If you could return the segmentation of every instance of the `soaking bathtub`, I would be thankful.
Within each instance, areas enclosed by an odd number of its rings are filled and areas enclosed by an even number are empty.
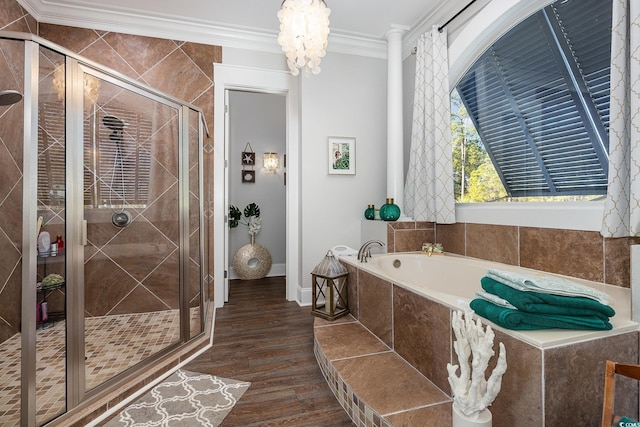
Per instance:
[[[529,331],[510,330],[494,324],[483,317],[482,322],[541,349],[637,330],[639,325],[631,320],[631,294],[630,289],[581,279],[543,272],[526,268],[451,254],[429,256],[423,253],[403,253],[375,254],[365,263],[359,262],[356,256],[339,256],[341,260],[373,275],[451,309],[464,310],[475,295],[476,291],[481,291],[480,280],[490,268],[516,272],[531,275],[546,275],[559,277],[594,288],[608,294],[610,298],[610,305],[616,310],[616,314],[610,321],[614,329],[607,331],[590,331],[557,329]]]

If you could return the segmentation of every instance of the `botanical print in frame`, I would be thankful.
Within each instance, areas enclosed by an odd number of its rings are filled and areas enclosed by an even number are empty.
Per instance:
[[[356,167],[356,157],[355,138],[349,137],[328,137],[328,166],[329,174],[346,175],[355,175]]]

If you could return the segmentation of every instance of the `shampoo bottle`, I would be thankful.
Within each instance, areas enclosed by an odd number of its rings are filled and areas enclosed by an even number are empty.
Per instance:
[[[38,253],[41,255],[47,255],[50,253],[50,249],[51,243],[50,233],[44,230],[42,231],[41,231],[38,237]]]

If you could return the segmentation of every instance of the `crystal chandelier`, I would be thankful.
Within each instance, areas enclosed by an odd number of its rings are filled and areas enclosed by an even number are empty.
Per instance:
[[[319,66],[321,58],[325,56],[329,31],[329,16],[331,11],[323,0],[283,0],[281,10],[277,13],[280,23],[280,30],[278,41],[286,55],[288,65],[293,76],[297,76],[302,68],[310,69],[313,74],[317,74],[321,71]]]

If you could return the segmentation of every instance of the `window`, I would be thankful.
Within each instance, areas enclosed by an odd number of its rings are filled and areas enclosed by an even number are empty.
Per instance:
[[[547,200],[597,198],[606,194],[608,166],[609,90],[611,2],[606,0],[559,0],[521,22],[491,46],[472,66],[459,82],[452,96],[452,121],[456,201],[531,200],[535,198]]]

